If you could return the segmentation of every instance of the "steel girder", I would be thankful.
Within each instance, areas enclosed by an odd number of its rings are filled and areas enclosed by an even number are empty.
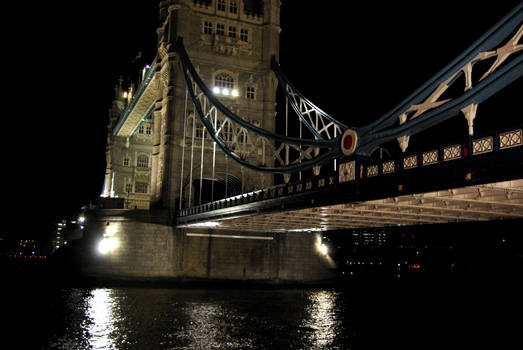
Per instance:
[[[472,134],[472,125],[477,105],[523,75],[523,44],[519,43],[523,34],[523,3],[521,3],[463,53],[393,109],[370,124],[359,127],[349,127],[327,114],[298,92],[282,73],[273,56],[271,64],[272,68],[281,85],[288,100],[298,117],[312,133],[314,140],[279,135],[252,125],[233,113],[222,104],[205,85],[194,68],[180,38],[177,43],[177,50],[189,92],[202,123],[223,152],[243,166],[262,172],[277,173],[291,173],[321,165],[333,159],[351,155],[368,156],[375,147],[397,138],[404,152],[410,137],[463,112],[469,121],[469,133]],[[462,94],[451,98],[442,98],[450,87],[459,82],[462,74],[465,78]],[[479,78],[473,73],[480,62],[488,68]],[[249,160],[249,155],[258,155],[261,148],[264,159],[256,161]],[[232,131],[232,138],[224,134],[225,127]],[[293,149],[294,159],[289,159],[289,149]],[[272,160],[281,164],[268,165]],[[271,158],[269,162],[265,159],[265,155]]]

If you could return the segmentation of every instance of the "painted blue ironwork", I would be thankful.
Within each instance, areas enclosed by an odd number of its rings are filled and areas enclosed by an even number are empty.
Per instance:
[[[476,59],[480,53],[494,50],[517,29],[521,32],[523,19],[523,3],[521,3],[478,40],[474,44],[396,107],[375,121],[366,126],[355,129],[361,138],[355,153],[365,155],[376,146],[402,136],[411,136],[442,122],[458,114],[460,110],[471,104],[478,104],[523,75],[523,54],[518,56],[504,66],[497,70],[473,87],[464,92],[461,96],[432,109],[414,119],[408,121],[396,127],[399,117],[408,111],[410,107],[424,102],[440,85],[459,73],[469,64],[473,65],[480,60]]]
[[[322,164],[336,157],[339,153],[339,137],[330,140],[320,139],[308,139],[284,136],[255,126],[247,122],[235,114],[222,104],[207,87],[198,75],[188,56],[183,44],[183,40],[179,38],[177,44],[177,50],[187,85],[188,90],[197,112],[203,124],[216,144],[221,148],[224,153],[245,167],[263,172],[278,173],[289,173],[306,169]],[[234,124],[234,129],[238,128],[248,133],[249,137],[257,138],[253,143],[255,147],[274,147],[275,157],[280,159],[281,166],[270,166],[250,161],[245,157],[240,156],[228,143],[221,134],[221,125],[226,122]],[[303,154],[294,163],[285,164],[280,153],[286,146],[290,147]],[[216,125],[200,99],[203,95],[206,105],[214,107],[224,118],[222,123]],[[320,150],[316,156],[312,154],[315,149]],[[279,147],[274,146],[275,141],[280,143]]]
[[[226,154],[242,165],[258,171],[276,173],[288,173],[302,170],[323,164],[333,159],[343,156],[341,144],[343,132],[350,131],[355,145],[353,153],[362,156],[367,156],[378,146],[396,138],[412,136],[457,115],[466,107],[479,104],[523,75],[523,44],[519,43],[523,30],[523,3],[521,3],[468,49],[392,110],[366,126],[350,128],[335,119],[317,107],[297,91],[288,81],[281,71],[275,59],[272,59],[272,68],[296,114],[311,132],[315,139],[304,139],[279,135],[252,125],[230,111],[217,99],[201,80],[194,68],[183,45],[182,39],[178,40],[177,49],[191,97],[201,120],[213,139]],[[268,166],[251,162],[237,154],[220,135],[220,126],[213,122],[208,111],[204,110],[201,98],[202,94],[207,102],[222,114],[228,122],[233,123],[250,135],[256,135],[266,145],[274,145],[274,160],[279,160],[281,165]],[[438,100],[444,92],[461,74],[465,75],[466,85],[462,94],[458,97],[447,100]],[[475,63],[496,56],[496,61],[482,78],[472,84],[472,70]],[[291,147],[301,154],[292,164],[283,160],[280,153],[284,147]],[[507,56],[514,56],[502,64],[506,57],[501,59],[497,56],[503,42],[510,38],[514,47]],[[260,141],[255,141],[255,147],[260,147]],[[282,143],[277,149],[273,143]],[[329,132],[328,128],[333,128],[334,132]]]
[[[274,56],[271,56],[271,67],[277,78],[281,86],[284,93],[296,114],[316,138],[321,139],[331,139],[337,137],[329,132],[329,127],[334,128],[338,131],[336,135],[340,135],[342,131],[348,128],[345,124],[337,120],[311,102],[296,89],[288,80],[282,71]],[[312,120],[315,116],[316,120]]]
[[[433,172],[448,172],[447,168],[449,164],[455,169],[463,162],[473,160],[466,166],[469,172],[471,163],[478,169],[484,169],[489,167],[498,168],[492,160],[494,158],[508,163],[521,159],[523,148],[523,124],[517,128],[505,129],[488,132],[471,140],[464,138],[456,143],[442,144],[425,151],[411,153],[407,155],[374,163],[360,163],[361,171],[360,183],[364,185],[370,181],[379,179],[384,182],[391,178],[396,179],[393,175],[402,176],[414,172],[429,169]],[[343,184],[349,186],[357,183],[356,178],[344,178],[343,174],[328,174],[300,181],[281,184],[199,205],[181,209],[177,219],[179,223],[185,223],[218,219],[230,216],[237,216],[240,211],[258,211],[266,205],[274,210],[280,210],[283,204],[288,208],[292,206],[292,201],[301,201],[308,193],[310,197],[319,200],[319,191],[326,191],[325,195],[328,202],[333,203],[337,194],[343,194],[341,202],[345,203],[348,196],[358,197],[357,191],[348,193],[338,189],[333,193],[328,189]],[[397,189],[397,183],[393,181],[395,186],[387,186],[392,192],[388,194],[381,193],[384,188],[380,188],[379,196],[405,194]],[[514,172],[510,174],[503,172],[503,179],[511,178],[515,174],[521,174],[521,170],[516,170],[517,166],[509,166]],[[420,185],[434,190],[430,181],[421,181]],[[349,160],[346,164],[354,170],[356,166],[356,160]],[[229,209],[237,206],[244,205],[243,209],[238,207],[237,212],[233,212]],[[458,172],[462,181],[469,181]],[[304,207],[310,207],[310,198],[308,200]],[[493,181],[487,176],[484,181]],[[470,146],[467,152],[463,151]]]

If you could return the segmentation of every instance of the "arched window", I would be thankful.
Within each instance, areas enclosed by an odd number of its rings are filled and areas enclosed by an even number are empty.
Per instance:
[[[222,72],[217,74],[214,79],[213,93],[215,94],[232,97],[238,97],[239,95],[238,91],[235,87],[235,83],[234,79],[231,75],[227,73]]]
[[[234,79],[229,75],[225,73],[220,73],[216,75],[215,79],[215,83],[214,85],[215,87],[233,89],[234,87]]]
[[[137,158],[137,167],[146,168],[148,168],[149,164],[149,157],[146,155],[139,155]]]
[[[231,0],[229,3],[229,12],[235,14],[237,13],[238,7],[237,1],[233,0]]]

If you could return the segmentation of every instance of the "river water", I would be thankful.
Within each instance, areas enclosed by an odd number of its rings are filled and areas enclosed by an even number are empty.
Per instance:
[[[521,349],[521,288],[512,283],[499,283],[479,281],[394,281],[370,282],[366,281],[342,288],[172,288],[128,287],[111,288],[87,287],[53,287],[44,285],[3,285],[1,305],[3,317],[1,349],[297,349],[451,349]]]

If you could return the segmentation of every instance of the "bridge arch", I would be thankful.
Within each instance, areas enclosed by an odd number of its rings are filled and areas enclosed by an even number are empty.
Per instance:
[[[209,171],[205,171],[200,177],[199,168],[196,166],[193,170],[194,174],[195,174],[191,180],[188,176],[184,181],[183,188],[184,197],[182,201],[187,206],[200,204],[200,191],[201,193],[201,204],[241,194],[244,185],[241,180],[241,174],[233,174],[218,170],[213,174]]]

